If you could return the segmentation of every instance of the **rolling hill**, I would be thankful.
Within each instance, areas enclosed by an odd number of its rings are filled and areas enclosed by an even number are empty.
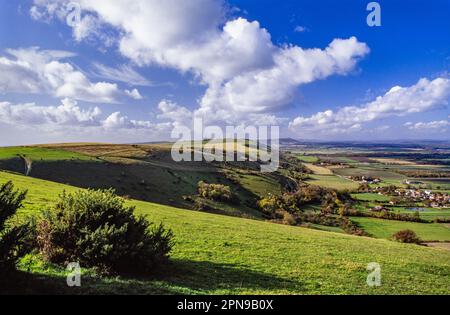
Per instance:
[[[135,199],[184,208],[190,209],[194,207],[193,201],[189,197],[197,194],[198,181],[229,185],[240,201],[239,206],[227,205],[216,202],[208,204],[211,212],[255,218],[261,217],[261,213],[255,209],[257,200],[267,194],[280,192],[284,185],[288,185],[290,180],[278,174],[261,174],[258,170],[257,166],[250,163],[238,163],[174,162],[172,158],[169,144],[116,145],[112,144],[90,143],[55,144],[25,147],[16,147],[0,148],[0,169],[26,174],[27,170],[25,162],[32,164],[28,174],[32,177],[70,185],[82,188],[107,189],[113,187],[119,195]],[[236,150],[245,150],[245,145],[236,145]]]
[[[69,293],[141,293],[231,294],[448,294],[450,279],[450,252],[445,250],[396,243],[385,240],[367,238],[275,224],[261,221],[197,212],[141,201],[129,200],[128,203],[136,206],[136,211],[154,222],[162,222],[174,231],[176,242],[171,258],[171,265],[153,278],[143,279],[110,278],[98,277],[91,271],[85,271],[82,288],[68,288],[65,283],[65,271],[60,268],[43,264],[36,256],[25,257],[21,265],[23,270],[32,272],[40,289],[46,292]],[[74,191],[75,187],[0,171],[0,182],[12,180],[17,187],[29,191],[28,197],[20,216],[37,214],[39,209],[47,208],[63,190]],[[367,265],[371,262],[380,263],[382,270],[382,287],[372,288],[366,285]]]

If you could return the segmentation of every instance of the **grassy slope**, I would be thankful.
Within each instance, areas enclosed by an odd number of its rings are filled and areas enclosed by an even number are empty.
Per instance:
[[[415,231],[422,240],[427,241],[450,241],[450,228],[447,227],[441,224],[429,223],[421,223],[397,221],[377,219],[375,218],[356,217],[351,220],[356,222],[367,232],[371,235],[378,238],[390,238],[395,233],[402,230],[409,229]]]
[[[263,184],[270,184],[268,191],[280,191],[280,186],[276,181],[257,176],[249,176],[244,185],[236,184],[228,180],[217,166],[204,163],[174,163],[170,154],[170,146],[162,144],[150,145],[121,145],[89,143],[75,143],[71,144],[57,144],[42,146],[0,148],[0,169],[24,173],[24,164],[18,156],[25,155],[33,161],[33,167],[29,176],[84,188],[115,188],[117,194],[137,199],[184,208],[189,208],[193,206],[182,197],[197,194],[197,183],[202,180],[213,183],[219,183],[231,186],[237,193],[244,207],[238,207],[216,203],[211,205],[217,212],[238,215],[258,217],[261,213],[246,204],[255,204],[258,193],[264,193]]]
[[[435,293],[448,294],[450,278],[450,251],[396,243],[384,240],[357,237],[269,223],[189,211],[138,201],[131,201],[137,208],[139,213],[147,215],[152,221],[163,222],[175,232],[176,245],[173,251],[171,271],[153,280],[102,279],[98,280],[85,279],[81,292],[99,293],[208,293],[241,294],[245,293],[278,294],[315,294],[319,293],[338,294],[400,294],[413,293],[428,294]],[[0,181],[13,180],[18,187],[30,189],[25,212],[35,211],[39,205],[46,206],[62,189],[71,190],[75,188],[58,184],[0,172]],[[382,287],[370,289],[366,284],[366,265],[371,262],[379,262],[382,267]],[[31,269],[41,274],[66,290],[64,272],[47,268],[35,263]]]
[[[269,177],[264,177],[260,175],[244,174],[239,176],[238,180],[243,187],[248,190],[251,191],[259,197],[262,198],[266,197],[269,193],[274,194],[280,194],[282,191],[281,185],[274,179]]]

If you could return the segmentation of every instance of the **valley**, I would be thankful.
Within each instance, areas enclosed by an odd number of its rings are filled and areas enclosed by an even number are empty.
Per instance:
[[[275,173],[259,173],[257,162],[175,162],[170,159],[170,144],[119,145],[92,143],[0,148],[0,184],[11,180],[17,188],[29,191],[24,206],[13,221],[20,221],[37,215],[44,209],[48,209],[62,192],[74,192],[80,189],[113,189],[140,213],[153,222],[161,222],[174,231],[176,244],[171,255],[170,264],[150,278],[102,278],[89,268],[83,271],[87,284],[73,290],[78,293],[202,294],[447,294],[450,277],[450,251],[446,249],[450,241],[450,206],[446,203],[436,205],[420,198],[399,197],[394,191],[424,191],[445,196],[450,190],[445,179],[411,178],[401,174],[403,170],[418,169],[442,173],[448,171],[448,153],[438,154],[425,150],[423,159],[415,152],[411,155],[402,148],[389,154],[365,148],[326,148],[316,145],[312,148],[301,145],[283,147],[280,169]],[[58,266],[41,262],[40,257],[32,254],[22,259],[19,269],[31,271],[39,285],[44,285],[50,293],[56,290],[69,293],[64,284],[65,270]],[[369,288],[365,282],[367,264],[375,261],[383,266],[383,287]],[[404,244],[394,241],[393,234],[403,230],[415,231],[422,244]],[[33,167],[26,177],[25,158]],[[205,183],[202,189],[209,189],[220,197],[200,190],[200,182]],[[433,155],[433,162],[429,168],[429,155]],[[235,146],[245,151],[246,145]],[[415,184],[406,184],[407,180],[414,180]],[[226,190],[231,197],[223,198]]]

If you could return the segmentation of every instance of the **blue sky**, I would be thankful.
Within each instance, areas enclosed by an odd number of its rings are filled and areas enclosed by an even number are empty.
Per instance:
[[[231,0],[226,2],[211,0],[193,0],[191,6],[179,1],[133,1],[127,6],[122,6],[121,1],[97,1],[95,5],[80,0],[82,24],[71,28],[66,22],[69,0],[0,1],[0,145],[71,141],[137,142],[169,139],[173,128],[188,123],[193,116],[200,115],[210,124],[222,125],[233,124],[257,125],[268,122],[280,125],[283,135],[301,139],[351,140],[448,139],[450,127],[448,103],[450,96],[450,1],[380,1],[382,26],[370,28],[366,22],[368,1]]]

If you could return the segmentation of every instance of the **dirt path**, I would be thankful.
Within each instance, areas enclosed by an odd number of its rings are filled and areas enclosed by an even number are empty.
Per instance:
[[[25,176],[28,176],[31,171],[32,167],[32,161],[31,159],[26,157],[27,156],[20,155],[20,156],[24,162],[25,166]]]

